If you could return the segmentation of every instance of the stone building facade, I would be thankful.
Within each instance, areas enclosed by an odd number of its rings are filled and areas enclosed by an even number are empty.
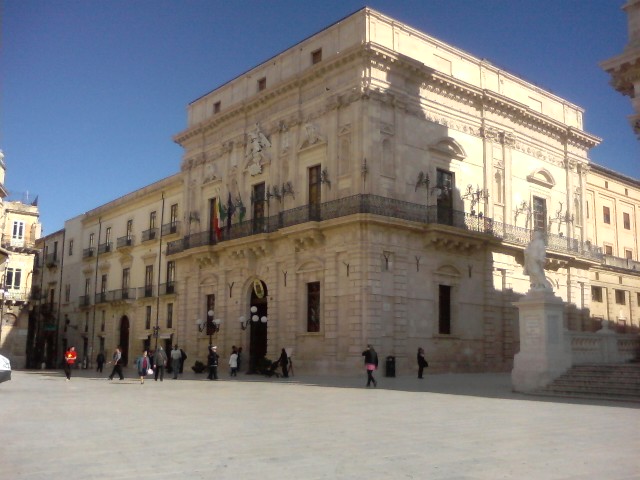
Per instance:
[[[65,247],[75,242],[58,285],[70,293],[59,314],[78,328],[65,334],[86,339],[86,357],[122,344],[130,355],[161,341],[182,346],[192,360],[204,360],[211,342],[225,358],[233,345],[243,347],[247,369],[256,370],[262,357],[276,359],[285,347],[300,372],[349,373],[360,371],[364,346],[373,343],[381,358],[394,357],[399,374],[414,368],[417,347],[424,347],[434,371],[502,371],[511,368],[519,337],[515,302],[530,288],[523,270],[523,252],[534,230],[546,231],[548,250],[547,273],[556,293],[566,302],[566,326],[577,331],[591,327],[589,292],[594,271],[603,268],[602,242],[585,206],[595,194],[589,179],[595,173],[612,176],[591,166],[587,154],[601,140],[583,130],[583,109],[524,80],[367,7],[312,36],[189,104],[186,129],[173,138],[185,149],[179,173],[65,223]],[[637,308],[628,312],[629,325],[638,325]],[[634,234],[637,242],[638,202],[634,199]],[[640,189],[634,180],[625,182],[636,198]],[[137,235],[135,243],[119,245],[129,233]],[[162,226],[163,235],[147,233]]]

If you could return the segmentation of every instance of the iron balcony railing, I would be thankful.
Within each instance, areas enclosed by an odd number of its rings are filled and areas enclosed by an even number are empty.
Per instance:
[[[84,295],[79,297],[79,306],[82,307],[86,307],[91,305],[90,296],[91,295]]]
[[[117,238],[117,241],[116,248],[120,248],[129,247],[133,246],[134,242],[134,236],[132,235],[129,235]]]
[[[136,297],[136,293],[135,288],[127,288],[123,289],[114,290],[110,292],[113,297],[113,301],[130,300],[134,300]]]
[[[106,242],[98,245],[98,253],[101,254],[107,253],[112,251],[112,242]]]
[[[429,206],[368,194],[360,194],[316,205],[307,205],[284,211],[272,216],[240,222],[232,225],[230,229],[224,228],[218,232],[208,231],[191,234],[167,244],[167,254],[171,255],[193,248],[209,245],[214,245],[220,242],[265,233],[274,232],[281,229],[309,222],[324,221],[355,214],[370,214],[427,224],[444,225],[467,231],[489,235],[509,243],[525,246],[530,242],[533,231],[528,229],[493,221],[491,218],[440,207],[436,205]],[[548,250],[557,252],[577,255],[598,261],[602,261],[602,253],[599,247],[560,235],[549,233],[546,236]]]
[[[88,247],[90,248],[83,249],[83,259],[90,258],[94,256],[95,252],[95,248],[93,247]]]
[[[169,281],[171,282],[164,283],[159,285],[159,295],[166,295],[175,294],[176,292],[176,282],[174,281]]]
[[[146,285],[148,286],[139,287],[138,290],[138,298],[145,298],[154,297],[155,295],[155,287],[151,285]]]
[[[45,264],[48,268],[52,268],[58,266],[59,261],[58,263],[57,253],[53,253],[51,254],[47,254],[45,260]]]
[[[175,221],[163,225],[162,228],[162,235],[165,236],[169,235],[178,234],[180,231],[180,223],[179,221]]]
[[[153,240],[157,239],[158,233],[158,228],[152,228],[142,232],[142,242]]]

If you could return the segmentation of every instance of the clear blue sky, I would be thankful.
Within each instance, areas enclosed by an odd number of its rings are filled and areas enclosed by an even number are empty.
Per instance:
[[[13,194],[28,191],[31,198],[38,194],[44,233],[49,234],[65,226],[63,221],[179,171],[182,151],[171,138],[186,127],[186,104],[252,67],[366,5],[503,68],[584,108],[586,131],[604,139],[602,145],[591,151],[590,160],[633,177],[640,177],[640,145],[627,123],[626,116],[632,113],[631,101],[613,90],[598,63],[622,52],[627,40],[627,18],[620,9],[625,0],[406,0],[361,2],[349,0],[304,1],[140,0],[135,1],[1,0],[0,95],[0,148],[4,150],[7,167],[6,186]]]

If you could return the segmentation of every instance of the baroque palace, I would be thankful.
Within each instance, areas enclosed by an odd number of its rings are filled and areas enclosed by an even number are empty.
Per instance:
[[[588,154],[601,140],[583,129],[583,109],[526,81],[369,8],[363,8],[190,103],[186,128],[173,139],[185,149],[179,173],[66,221],[64,229],[40,239],[41,255],[34,278],[34,349],[50,367],[56,365],[65,347],[73,344],[90,364],[100,350],[108,355],[119,344],[130,362],[145,348],[178,344],[192,360],[205,360],[210,342],[225,357],[233,345],[243,347],[250,371],[263,356],[274,360],[285,347],[300,371],[319,373],[352,373],[360,370],[364,346],[373,344],[381,357],[394,356],[400,374],[414,368],[417,347],[424,347],[434,371],[509,371],[519,347],[517,301],[530,287],[523,270],[524,250],[535,229],[547,233],[547,277],[565,303],[565,328],[572,332],[593,332],[607,325],[624,338],[638,338],[640,291],[639,253],[640,182],[589,162]]]

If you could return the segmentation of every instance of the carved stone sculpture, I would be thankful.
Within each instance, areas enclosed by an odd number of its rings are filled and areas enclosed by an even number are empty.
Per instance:
[[[525,258],[524,267],[524,273],[530,277],[531,290],[552,290],[552,286],[546,278],[544,270],[546,259],[546,247],[544,242],[543,233],[540,231],[535,231],[531,240],[524,253]]]

